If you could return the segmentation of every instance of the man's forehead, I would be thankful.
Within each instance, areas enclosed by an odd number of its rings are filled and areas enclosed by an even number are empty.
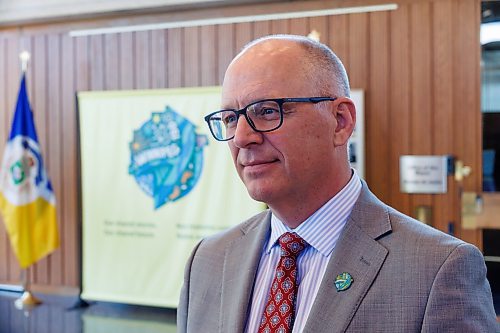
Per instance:
[[[240,108],[255,101],[266,98],[281,97],[282,93],[274,89],[269,79],[264,78],[258,81],[250,78],[246,79],[246,78],[239,77],[235,80],[231,80],[225,81],[222,91],[222,106],[225,108]]]
[[[244,51],[234,58],[228,67],[226,73],[226,77],[236,73],[239,76],[251,76],[253,72],[260,71],[260,75],[270,72],[277,72],[283,70],[289,73],[291,68],[297,70],[304,63],[305,59],[301,54],[302,50],[296,42],[285,40],[266,40],[255,45]]]
[[[300,93],[297,88],[300,86],[300,91],[307,89],[300,84],[303,70],[304,58],[300,54],[302,50],[297,42],[288,40],[276,39],[269,39],[254,45],[237,56],[231,63],[227,69],[223,84],[222,105],[236,107],[236,103],[241,107],[256,100],[266,98],[285,97]],[[292,78],[294,82],[289,81]]]

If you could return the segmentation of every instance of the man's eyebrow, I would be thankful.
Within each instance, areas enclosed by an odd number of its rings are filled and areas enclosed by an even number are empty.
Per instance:
[[[237,110],[239,109],[232,106],[221,105],[220,108],[222,110]]]
[[[241,108],[239,105],[238,107],[238,102],[231,103],[230,105],[228,104],[221,104],[222,109],[237,110],[238,110],[245,107],[250,104],[254,102],[252,100],[251,102],[243,104],[242,104]]]
[[[221,103],[221,107],[222,109],[239,110],[253,103],[264,100],[269,99],[273,99],[273,97],[249,98],[251,97],[245,96],[247,97],[243,98],[244,103],[242,103],[240,107],[238,104],[240,104],[236,101],[230,106],[227,105],[229,104]]]

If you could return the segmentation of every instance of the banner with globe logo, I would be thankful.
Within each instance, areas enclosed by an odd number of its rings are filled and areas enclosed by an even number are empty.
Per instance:
[[[203,148],[207,143],[207,136],[195,133],[195,126],[187,119],[173,110],[170,106],[166,106],[165,111],[152,113],[151,119],[144,123],[139,129],[134,131],[133,140],[130,144],[131,160],[129,171],[143,191],[153,198],[155,210],[168,202],[179,200],[191,191],[198,181],[201,174],[203,163]]]
[[[82,92],[78,93],[82,191],[83,299],[171,307],[176,307],[183,278],[184,265],[192,249],[201,238],[235,225],[263,209],[263,204],[254,201],[249,197],[234,168],[227,145],[213,140],[202,116],[220,107],[220,87],[94,92]]]

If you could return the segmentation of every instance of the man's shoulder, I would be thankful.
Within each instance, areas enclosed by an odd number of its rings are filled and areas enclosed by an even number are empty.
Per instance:
[[[406,248],[413,246],[444,251],[448,252],[459,246],[467,243],[453,236],[415,219],[403,213],[379,200],[368,188],[364,182],[365,186],[355,207],[356,217],[359,221],[358,224],[361,228],[377,238],[382,243],[403,246]]]
[[[440,253],[444,259],[459,247],[473,253],[481,253],[475,246],[424,223],[406,215],[388,206],[389,218],[391,222],[392,232],[386,241],[390,242],[403,244],[407,248],[421,249],[423,253],[438,255]]]
[[[412,233],[416,233],[421,234],[424,239],[441,239],[446,240],[454,244],[464,243],[463,241],[453,236],[435,228],[434,227],[407,215],[389,206],[388,207],[388,212],[392,227],[397,231]]]

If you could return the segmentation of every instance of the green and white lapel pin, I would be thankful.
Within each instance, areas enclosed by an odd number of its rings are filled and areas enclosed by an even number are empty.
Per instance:
[[[354,280],[351,275],[347,272],[344,272],[336,276],[335,282],[335,286],[337,290],[337,292],[344,291],[350,288],[350,287]]]

